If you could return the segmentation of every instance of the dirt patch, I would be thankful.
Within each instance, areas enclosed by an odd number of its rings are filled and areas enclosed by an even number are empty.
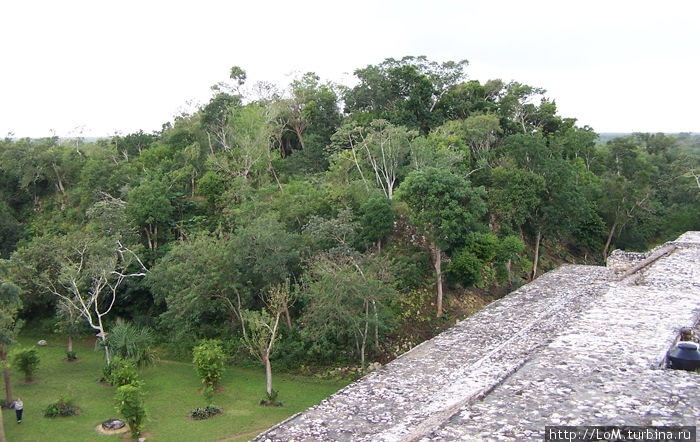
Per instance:
[[[76,363],[81,361],[81,358],[71,359],[64,358],[62,361],[64,363]]]

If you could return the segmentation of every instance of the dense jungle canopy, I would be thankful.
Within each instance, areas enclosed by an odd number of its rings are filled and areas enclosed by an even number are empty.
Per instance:
[[[281,323],[272,362],[281,367],[353,363],[390,358],[467,314],[466,300],[476,297],[486,302],[565,262],[602,263],[612,249],[645,250],[689,230],[700,230],[700,136],[635,133],[602,143],[593,128],[577,126],[576,119],[558,116],[556,102],[541,88],[515,82],[468,80],[466,61],[438,63],[423,57],[406,57],[356,69],[354,87],[324,82],[314,72],[301,75],[283,88],[264,83],[248,86],[244,69],[233,67],[229,79],[213,87],[211,100],[192,113],[180,115],[157,132],[122,134],[96,140],[45,138],[0,140],[0,282],[20,289],[20,317],[29,322],[60,324],[68,311],[93,296],[103,332],[119,318],[154,329],[163,348],[186,353],[203,338],[222,338],[231,356],[237,354],[247,325]]]

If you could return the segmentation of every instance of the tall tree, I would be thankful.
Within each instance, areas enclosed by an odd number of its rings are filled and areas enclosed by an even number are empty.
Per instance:
[[[302,296],[305,302],[305,311],[302,322],[306,325],[306,332],[311,335],[313,346],[321,352],[323,346],[339,345],[342,349],[346,344],[354,345],[356,353],[360,359],[361,370],[364,370],[368,345],[371,345],[371,333],[375,333],[377,343],[379,330],[387,327],[389,313],[386,307],[395,294],[386,262],[380,258],[365,257],[363,260],[350,253],[349,254],[323,254],[315,257],[305,278]]]
[[[467,60],[439,63],[429,60],[423,56],[416,57],[406,56],[399,60],[388,58],[378,65],[369,65],[354,72],[360,81],[358,85],[348,91],[345,96],[346,111],[354,115],[360,124],[366,124],[376,118],[384,118],[397,125],[403,125],[411,129],[418,129],[425,135],[430,129],[442,124],[442,118],[436,110],[437,103],[450,88],[464,79],[464,69],[468,63]]]
[[[345,127],[336,134],[337,139],[343,137],[351,150],[356,167],[365,185],[369,191],[368,177],[373,175],[377,185],[388,199],[393,199],[394,189],[402,169],[408,164],[411,140],[418,134],[414,131],[409,131],[400,126],[394,126],[386,120],[374,119],[367,130],[360,128]]]
[[[22,305],[19,295],[20,291],[18,287],[8,282],[0,282],[0,359],[4,368],[4,378],[6,394],[6,400],[8,404],[12,403],[13,397],[11,388],[9,367],[7,365],[7,346],[14,343],[18,332],[24,322],[16,318]]]
[[[168,227],[170,221],[171,221],[174,209],[168,196],[169,192],[167,187],[163,182],[158,179],[146,179],[129,192],[129,197],[125,209],[125,215],[131,222],[135,226],[139,228],[144,232],[148,248],[157,257],[159,238],[163,236],[164,232],[164,227]]]
[[[104,347],[106,364],[110,362],[109,350],[105,342],[106,336],[103,318],[111,311],[116,301],[118,288],[127,278],[145,276],[146,269],[138,258],[127,248],[110,238],[98,239],[79,232],[62,238],[63,247],[61,255],[57,257],[59,267],[57,273],[45,272],[40,275],[40,283],[46,291],[54,295],[85,319],[93,330],[98,331],[97,336]],[[131,273],[127,270],[132,263],[138,263],[139,271]]]
[[[480,218],[486,213],[486,206],[484,202],[485,192],[483,188],[473,188],[469,181],[448,171],[429,168],[422,171],[413,171],[399,187],[399,199],[405,202],[408,207],[410,219],[425,237],[433,258],[436,280],[437,302],[437,317],[442,316],[443,310],[442,264],[444,251],[456,242],[463,240],[466,233],[477,226]]]
[[[263,299],[265,307],[260,311],[243,310],[243,319],[247,325],[241,342],[251,354],[264,365],[266,376],[266,390],[268,397],[272,397],[272,372],[270,360],[278,334],[280,319],[283,312],[287,311],[289,303],[290,289],[288,280],[283,284],[278,284],[270,287]]]

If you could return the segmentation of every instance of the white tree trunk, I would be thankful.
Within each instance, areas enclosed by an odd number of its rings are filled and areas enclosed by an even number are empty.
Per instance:
[[[435,257],[434,258],[434,266],[436,274],[437,298],[437,310],[436,317],[439,318],[443,315],[443,289],[442,285],[441,258],[441,251],[436,245],[434,248]]]

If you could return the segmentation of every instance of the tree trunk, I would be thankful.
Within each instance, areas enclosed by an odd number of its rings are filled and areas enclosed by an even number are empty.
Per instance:
[[[268,396],[272,396],[272,377],[271,366],[269,358],[269,354],[266,350],[263,354],[263,358],[265,367],[266,377],[266,389]]]
[[[301,147],[302,150],[306,149],[305,148],[304,142],[303,139],[301,127],[300,127],[297,125],[295,125],[295,132],[299,140]]]
[[[495,214],[491,213],[489,219],[489,228],[493,234],[497,234],[497,233],[499,229],[499,223],[497,218]]]
[[[8,404],[12,403],[13,399],[12,390],[11,391],[10,373],[9,368],[4,368],[4,377],[6,393],[6,399]],[[6,365],[7,358],[7,354],[6,350],[3,346],[0,350],[0,360],[2,360],[3,364]]]
[[[147,241],[147,243],[149,250],[153,250],[153,247],[151,239],[151,235],[149,229],[150,228],[144,227],[144,231],[146,235]]]
[[[57,183],[56,185],[57,189],[61,195],[61,199],[60,210],[62,211],[65,209],[66,205],[66,201],[65,190],[62,182],[61,177],[57,169],[56,165],[52,163],[52,167],[55,173],[57,179]]]
[[[288,306],[286,303],[284,307],[285,313],[286,323],[289,330],[292,330],[292,324]]]
[[[507,263],[506,261],[506,266],[508,277],[508,284],[510,285],[513,278],[512,277],[512,260],[510,259],[508,259]]]
[[[269,168],[272,173],[275,180],[281,193],[285,193],[284,192],[283,188],[279,180],[275,170],[273,166],[271,161],[269,161],[268,164]]]
[[[537,272],[538,263],[539,257],[539,252],[541,237],[541,228],[539,228],[537,232],[535,248],[533,264],[533,269],[532,274],[530,279],[531,281],[535,279]]]
[[[106,337],[104,330],[104,328],[102,322],[101,317],[98,313],[97,320],[98,318],[98,323],[99,331],[98,338],[101,339],[103,347],[104,347],[105,355],[106,365],[109,365],[110,363],[109,351],[105,341]]]
[[[603,255],[604,261],[607,261],[608,251],[615,231],[619,222],[615,221],[611,229],[604,248]]]
[[[375,351],[379,351],[378,325],[379,323],[378,313],[376,305],[376,301],[372,300],[373,309],[374,313],[375,325],[374,329]]]
[[[438,319],[442,316],[443,298],[442,278],[441,267],[441,250],[436,246],[434,246],[434,251],[435,255],[434,260],[434,266],[436,274],[437,298],[437,313],[436,315]]]
[[[73,349],[73,335],[69,333],[67,347],[67,351],[68,353],[72,353]]]
[[[0,413],[0,442],[5,442],[6,440],[5,436],[4,427],[2,416],[2,413]]]

